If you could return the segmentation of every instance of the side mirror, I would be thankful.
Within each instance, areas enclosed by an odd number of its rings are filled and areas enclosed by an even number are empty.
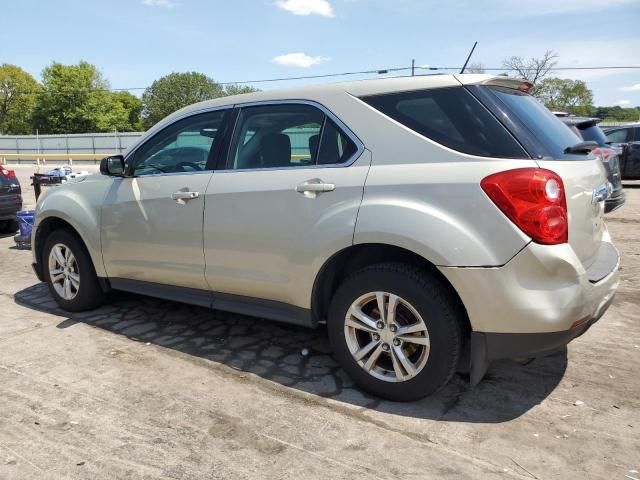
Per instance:
[[[113,176],[124,176],[125,168],[124,161],[124,157],[121,155],[113,155],[115,156],[106,157],[101,159],[100,166],[100,173],[104,175]]]

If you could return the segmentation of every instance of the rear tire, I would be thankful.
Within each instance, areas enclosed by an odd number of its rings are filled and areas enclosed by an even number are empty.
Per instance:
[[[51,294],[58,305],[65,310],[75,312],[90,310],[100,306],[104,301],[106,296],[100,285],[91,259],[83,243],[75,233],[65,229],[59,229],[50,234],[45,241],[42,257],[44,275]]]
[[[423,270],[400,263],[384,263],[370,266],[353,273],[340,285],[331,302],[328,323],[329,336],[336,358],[360,388],[377,396],[396,401],[416,400],[432,394],[444,386],[454,374],[462,348],[462,334],[460,312],[456,300],[440,279]]]

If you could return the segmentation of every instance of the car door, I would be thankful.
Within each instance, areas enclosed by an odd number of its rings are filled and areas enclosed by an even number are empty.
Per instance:
[[[138,147],[127,159],[128,169],[127,176],[115,179],[102,208],[102,251],[106,271],[110,279],[123,279],[199,289],[205,289],[202,225],[206,190],[211,178],[216,153],[221,143],[227,110],[217,110],[190,116],[177,121],[163,129]]]
[[[207,191],[204,225],[204,242],[207,282],[213,291],[282,302],[308,309],[315,274],[328,256],[352,244],[356,219],[370,162],[370,155],[355,136],[339,121],[318,106],[302,103],[284,103],[248,106],[240,109],[225,164],[215,173]]]
[[[605,136],[607,137],[607,141],[611,146],[615,148],[620,149],[622,145],[633,140],[633,128],[618,128],[605,131]]]

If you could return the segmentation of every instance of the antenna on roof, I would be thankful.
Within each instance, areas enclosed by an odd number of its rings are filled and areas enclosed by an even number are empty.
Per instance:
[[[473,46],[462,68],[460,72],[460,74],[464,73],[465,70],[477,45],[478,42],[476,41]]]

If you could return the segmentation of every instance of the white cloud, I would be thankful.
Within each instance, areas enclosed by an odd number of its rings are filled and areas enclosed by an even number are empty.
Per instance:
[[[279,0],[275,3],[278,7],[295,15],[307,16],[310,15],[318,15],[328,17],[333,17],[334,15],[331,4],[326,0]]]
[[[640,83],[638,83],[633,85],[621,87],[617,90],[624,91],[640,91]]]
[[[171,0],[143,0],[143,5],[154,7],[171,8],[176,7],[177,3]]]
[[[273,59],[274,62],[284,66],[289,66],[307,68],[321,63],[330,60],[330,58],[326,57],[317,56],[313,57],[305,54],[306,53],[290,53],[277,56]]]
[[[630,100],[622,99],[624,100],[619,100],[615,103],[618,105],[622,106],[626,106],[630,104],[631,103]]]

